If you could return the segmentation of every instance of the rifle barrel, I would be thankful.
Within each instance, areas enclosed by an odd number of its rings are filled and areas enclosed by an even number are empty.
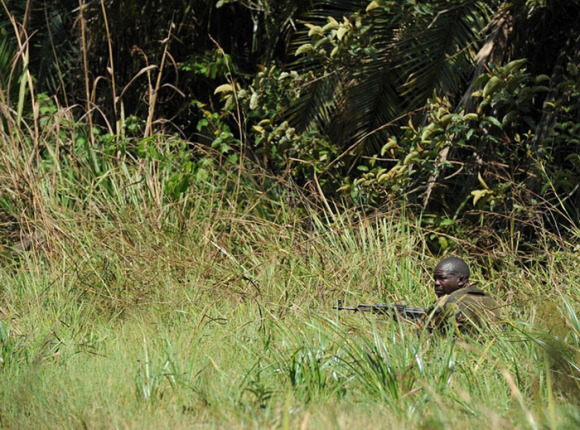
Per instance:
[[[408,308],[403,305],[377,304],[372,305],[368,304],[360,304],[354,307],[342,306],[342,300],[339,300],[337,306],[333,306],[334,309],[358,312],[371,312],[377,314],[386,314],[399,315],[406,319],[417,320],[427,313],[424,309],[416,308]]]

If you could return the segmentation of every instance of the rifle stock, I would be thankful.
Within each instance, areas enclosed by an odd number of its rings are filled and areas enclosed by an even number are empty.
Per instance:
[[[381,314],[390,315],[394,317],[399,316],[405,319],[416,321],[426,315],[426,311],[424,309],[416,308],[410,308],[403,305],[377,304],[369,305],[371,304],[360,304],[354,307],[342,306],[342,300],[338,300],[338,305],[333,307],[333,309],[357,312],[370,312],[374,314]]]

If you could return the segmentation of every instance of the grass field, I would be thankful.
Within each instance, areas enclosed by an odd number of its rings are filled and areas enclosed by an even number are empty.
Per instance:
[[[216,167],[196,178],[183,192],[170,196],[171,186],[180,181],[180,158],[170,158],[171,139],[154,137],[142,144],[155,149],[153,157],[135,157],[134,152],[95,150],[61,111],[47,118],[36,139],[4,111],[0,175],[3,239],[0,293],[0,427],[5,428],[428,428],[575,428],[579,427],[580,327],[576,312],[580,299],[580,271],[577,245],[562,240],[538,242],[534,253],[519,253],[517,240],[497,238],[494,248],[468,256],[459,239],[456,253],[472,264],[472,278],[504,303],[504,324],[478,336],[451,337],[427,333],[412,325],[376,316],[341,314],[331,308],[340,298],[347,304],[381,302],[426,307],[434,301],[431,272],[440,257],[430,254],[427,233],[400,209],[372,216],[320,209],[315,201],[282,183],[264,193],[257,174]]]

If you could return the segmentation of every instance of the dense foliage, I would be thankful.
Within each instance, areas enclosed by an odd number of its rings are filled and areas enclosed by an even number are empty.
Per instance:
[[[156,132],[175,133],[235,158],[251,157],[276,177],[298,183],[311,192],[348,205],[380,207],[411,203],[431,227],[449,233],[485,225],[484,236],[494,235],[497,230],[535,240],[539,231],[550,231],[558,237],[570,237],[570,228],[578,223],[580,165],[578,112],[579,78],[580,2],[572,1],[487,2],[470,0],[414,1],[258,1],[191,1],[159,2],[154,1],[40,2],[22,0],[3,4],[0,76],[12,101],[27,88],[16,83],[25,68],[34,78],[36,91],[56,96],[59,105],[83,107],[76,116],[115,135],[148,136]],[[27,48],[16,67],[9,67],[17,48]]]

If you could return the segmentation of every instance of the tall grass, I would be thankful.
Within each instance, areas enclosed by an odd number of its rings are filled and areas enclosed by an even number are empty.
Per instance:
[[[433,300],[429,286],[429,269],[437,260],[426,252],[424,236],[414,223],[395,212],[375,219],[354,219],[348,213],[322,218],[313,210],[293,219],[293,208],[281,197],[270,220],[258,217],[244,206],[230,206],[215,182],[193,187],[176,201],[165,197],[163,181],[171,177],[155,160],[120,158],[99,151],[69,155],[46,166],[29,167],[31,200],[18,199],[13,173],[2,170],[4,205],[13,225],[42,233],[27,251],[6,251],[2,271],[1,425],[20,428],[71,427],[185,428],[198,426],[279,428],[362,427],[374,426],[432,428],[494,425],[503,428],[567,427],[577,423],[578,331],[576,313],[578,278],[573,255],[559,249],[553,263],[523,269],[511,258],[485,281],[485,287],[506,301],[506,327],[476,339],[427,334],[412,326],[376,317],[338,314],[330,308],[339,297],[352,303],[375,300],[425,305]],[[13,151],[11,163],[25,163],[25,152]],[[476,268],[474,278],[482,280]]]

